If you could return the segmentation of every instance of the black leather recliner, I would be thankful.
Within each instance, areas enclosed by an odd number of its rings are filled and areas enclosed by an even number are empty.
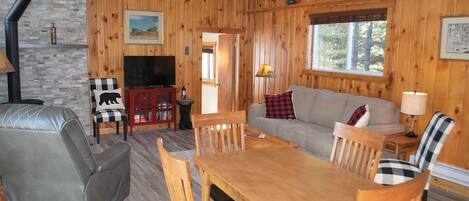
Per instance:
[[[130,163],[129,159],[130,145],[123,143],[117,144],[98,154],[92,153],[81,124],[74,112],[69,109],[57,107],[19,104],[5,104],[0,106],[0,174],[9,201],[76,201],[80,200],[91,201],[122,201],[129,195],[130,185]]]

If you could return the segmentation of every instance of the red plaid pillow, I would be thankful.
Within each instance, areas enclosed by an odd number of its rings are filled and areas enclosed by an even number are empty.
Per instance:
[[[290,91],[285,93],[279,94],[269,95],[265,95],[266,114],[265,116],[266,118],[283,119],[296,119],[293,106],[292,97],[292,92]]]
[[[361,127],[365,127],[368,125],[370,116],[368,105],[363,105],[359,107],[353,112],[353,113],[347,123],[348,125],[363,128]]]

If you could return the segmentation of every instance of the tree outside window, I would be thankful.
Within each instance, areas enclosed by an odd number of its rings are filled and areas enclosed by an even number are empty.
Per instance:
[[[310,28],[311,33],[311,69],[318,70],[323,70],[336,71],[350,73],[361,73],[371,75],[383,75],[384,67],[385,48],[387,27],[386,14],[383,10],[378,11],[374,10],[370,13],[365,11],[349,13],[339,13],[334,15],[311,16],[312,24]]]

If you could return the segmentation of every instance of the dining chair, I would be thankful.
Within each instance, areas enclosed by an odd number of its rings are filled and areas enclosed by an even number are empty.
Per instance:
[[[191,172],[190,168],[189,161],[179,158],[169,153],[164,147],[162,138],[157,138],[156,143],[160,154],[160,158],[162,165],[165,178],[171,201],[194,201],[193,197],[191,181]],[[217,187],[213,186],[210,190],[210,195],[213,201],[232,201],[232,199]]]
[[[430,171],[426,169],[426,171],[416,178],[410,181],[397,185],[393,186],[389,186],[377,188],[367,189],[358,189],[356,195],[356,201],[420,201],[422,198],[425,186],[430,175]]]
[[[163,145],[163,141],[161,138],[157,138],[157,145],[160,155],[160,159],[162,164],[163,172],[165,177],[166,183],[171,201],[193,201],[193,198],[191,182],[191,175],[189,163],[187,160],[184,160],[172,155],[165,149]]]
[[[238,111],[236,112],[220,113],[210,114],[192,115],[192,120],[195,134],[196,152],[197,156],[222,152],[226,152],[245,151],[245,139],[244,133],[246,122],[246,111]]]
[[[330,159],[330,162],[349,171],[353,172],[363,177],[373,181],[378,167],[376,162],[381,159],[385,137],[374,133],[364,128],[358,128],[337,122],[336,121],[333,133],[334,139],[333,147]]]
[[[379,163],[378,170],[375,179],[375,183],[386,185],[396,185],[414,179],[422,172],[426,170],[432,170],[434,164],[443,146],[445,141],[451,132],[455,125],[455,121],[441,112],[436,112],[432,117],[425,130],[420,141],[418,148],[414,157],[411,157],[411,160],[407,161],[392,159],[381,159]],[[426,194],[429,188],[429,181],[427,181],[427,185],[425,187],[425,192],[423,196],[423,200],[426,200],[427,195]]]

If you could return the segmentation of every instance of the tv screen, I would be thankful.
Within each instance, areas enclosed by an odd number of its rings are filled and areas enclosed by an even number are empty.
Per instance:
[[[166,86],[175,85],[175,56],[124,56],[124,80],[126,88],[142,87],[161,86]]]

